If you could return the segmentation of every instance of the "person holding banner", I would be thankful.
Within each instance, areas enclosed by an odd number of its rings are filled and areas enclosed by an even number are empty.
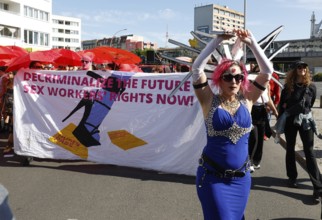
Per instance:
[[[207,139],[207,143],[202,152],[199,162],[199,166],[197,170],[196,181],[197,192],[203,211],[204,219],[208,220],[217,219],[225,219],[236,220],[244,219],[244,213],[247,203],[251,186],[251,176],[249,171],[248,144],[249,134],[252,128],[251,111],[252,105],[261,95],[267,86],[273,71],[272,65],[250,31],[237,29],[222,32],[210,41],[195,60],[192,66],[192,78],[194,90],[202,109],[205,122]],[[204,69],[212,54],[223,40],[237,36],[236,42],[240,42],[239,51],[242,51],[242,41],[252,50],[261,71],[251,85],[247,78],[247,71],[243,63],[239,62],[235,57],[231,59],[223,58],[219,63],[214,71],[212,78],[213,84],[219,88],[219,94],[214,94],[208,84],[207,76],[205,74]]]

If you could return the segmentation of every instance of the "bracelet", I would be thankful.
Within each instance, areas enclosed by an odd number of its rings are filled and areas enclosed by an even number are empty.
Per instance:
[[[254,86],[263,91],[265,91],[266,88],[258,83],[254,80],[253,83]]]
[[[193,88],[195,89],[199,89],[207,86],[208,85],[208,81],[205,82],[200,84],[195,84],[197,85],[193,84]]]

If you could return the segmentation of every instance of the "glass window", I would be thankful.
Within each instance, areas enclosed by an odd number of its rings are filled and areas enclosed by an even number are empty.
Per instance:
[[[24,6],[24,16],[27,16],[28,15],[27,11],[28,12],[27,8],[28,7]]]
[[[39,10],[35,9],[34,12],[34,16],[37,20],[39,16]]]
[[[45,34],[45,45],[48,46],[49,44],[49,34]]]
[[[40,33],[40,45],[44,45],[44,33]]]
[[[26,30],[24,30],[24,43],[27,43],[28,37],[28,31]]]
[[[28,38],[28,42],[29,44],[33,44],[33,32],[31,31],[29,31],[28,36],[29,34]]]
[[[28,16],[31,17],[32,17],[32,8],[28,7]]]
[[[38,32],[34,32],[34,37],[33,35],[34,39],[34,44],[37,45],[38,45],[39,41],[38,40],[39,33]]]

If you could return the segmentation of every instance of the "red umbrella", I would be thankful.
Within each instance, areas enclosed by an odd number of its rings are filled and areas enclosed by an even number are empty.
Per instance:
[[[87,52],[91,52],[95,55],[94,60],[95,63],[95,59],[100,60],[105,60],[111,62],[113,62],[119,65],[120,64],[136,64],[141,62],[141,61],[140,57],[133,53],[126,50],[115,48],[103,46],[102,46],[87,50]]]
[[[78,53],[82,58],[82,56],[86,56],[91,57],[93,62],[97,64],[109,63],[112,62],[112,58],[107,54],[94,54],[94,53],[91,48],[90,50],[79,51]]]
[[[25,49],[15,45],[11,45],[7,46],[4,47],[6,47],[12,51],[18,56],[19,56],[23,55],[28,54],[28,50],[27,52]]]
[[[6,72],[14,71],[18,71],[21,68],[28,68],[31,62],[33,61],[37,61],[43,63],[54,63],[54,60],[58,58],[60,55],[57,53],[53,51],[49,50],[45,51],[39,51],[31,52],[25,55],[18,57],[14,59],[8,63],[8,67],[6,70]]]
[[[60,55],[58,58],[54,60],[54,64],[57,66],[61,65],[62,66],[81,66],[81,57],[78,53],[71,50],[65,49],[53,49],[50,51],[52,51],[59,54]]]
[[[11,50],[5,46],[0,46],[0,58],[1,60],[6,59],[10,59],[18,56]]]
[[[120,71],[135,72],[143,72],[141,68],[138,66],[134,64],[121,64],[119,70]]]

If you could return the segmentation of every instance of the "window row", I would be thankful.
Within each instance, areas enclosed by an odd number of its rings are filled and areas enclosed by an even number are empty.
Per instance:
[[[55,24],[66,25],[78,27],[79,26],[79,22],[67,21],[54,19],[51,21]]]
[[[24,42],[28,44],[37,45],[48,46],[49,44],[49,34],[47,33],[39,32],[28,30],[24,30]]]
[[[230,17],[236,19],[243,19],[243,15],[239,15],[239,14],[223,10],[221,10],[216,8],[215,7],[213,11],[215,15],[216,14],[225,15],[225,16]]]
[[[0,10],[9,10],[9,5],[5,3],[0,2]]]
[[[79,33],[79,31],[77,30],[71,30],[63,29],[53,28],[52,31],[53,29],[53,33],[58,33],[67,34],[71,34],[78,35]]]
[[[48,22],[49,20],[49,13],[38,9],[33,8],[28,6],[24,6],[24,16],[33,18]]]
[[[53,42],[68,42],[75,43],[79,43],[80,40],[75,38],[66,38],[58,37],[54,37],[52,38]]]

